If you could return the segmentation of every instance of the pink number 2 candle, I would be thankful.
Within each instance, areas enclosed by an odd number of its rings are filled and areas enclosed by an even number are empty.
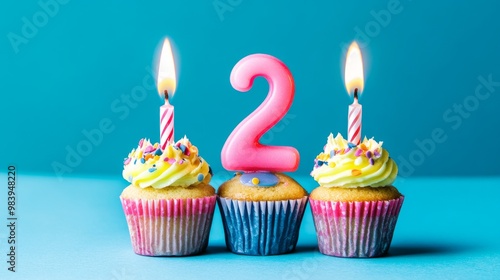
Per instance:
[[[233,88],[242,92],[246,92],[252,87],[254,79],[258,76],[264,77],[269,82],[269,91],[267,97],[260,106],[241,122],[233,131],[226,141],[221,154],[222,164],[226,170],[238,171],[258,171],[281,172],[296,171],[299,161],[299,153],[295,148],[284,146],[270,146],[261,144],[258,139],[283,118],[291,106],[294,95],[294,83],[292,75],[284,63],[272,56],[263,54],[253,54],[242,59],[235,65],[231,73],[230,80]]]

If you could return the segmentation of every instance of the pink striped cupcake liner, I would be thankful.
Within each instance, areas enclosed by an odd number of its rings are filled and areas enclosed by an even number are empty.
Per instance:
[[[126,199],[120,197],[130,233],[131,241],[133,249],[136,254],[150,256],[185,256],[197,254],[202,252],[206,249],[216,201],[216,195],[208,197],[189,199],[169,199],[171,200],[159,199],[150,200],[142,199]]]
[[[340,257],[374,257],[381,256],[387,253],[391,243],[395,227],[402,204],[404,200],[404,195],[399,198],[386,201],[342,202],[325,201],[310,199],[310,203],[317,234],[319,250],[322,254]]]

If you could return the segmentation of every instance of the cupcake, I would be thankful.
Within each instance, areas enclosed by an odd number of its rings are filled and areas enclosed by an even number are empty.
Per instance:
[[[151,256],[184,256],[197,254],[202,252],[206,249],[214,211],[216,197],[214,188],[210,186],[211,172],[209,165],[199,156],[197,147],[191,144],[185,137],[176,143],[169,144],[162,152],[158,143],[152,144],[149,140],[141,139],[136,149],[132,150],[124,162],[123,177],[131,184],[121,192],[120,197],[128,226],[133,249],[136,254]]]
[[[225,234],[226,245],[229,250],[234,253],[248,255],[274,255],[288,253],[294,250],[299,236],[299,230],[307,200],[307,192],[293,178],[281,173],[251,172],[253,173],[238,173],[231,179],[223,183],[218,190],[218,198]]]
[[[392,184],[397,176],[398,169],[396,164],[387,151],[382,148],[382,142],[378,142],[373,139],[365,139],[358,145],[350,143],[339,134],[334,138],[330,133],[323,152],[316,157],[314,169],[311,174],[320,186],[313,190],[310,196],[310,204],[317,233],[319,249],[322,254],[340,257],[375,257],[383,255],[388,252],[401,206],[404,198]]]

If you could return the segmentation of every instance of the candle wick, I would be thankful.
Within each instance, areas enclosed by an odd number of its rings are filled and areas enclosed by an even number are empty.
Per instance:
[[[355,88],[354,91],[354,97],[355,101],[358,101],[358,88]]]
[[[168,90],[164,90],[165,105],[171,104],[169,102],[169,97]]]

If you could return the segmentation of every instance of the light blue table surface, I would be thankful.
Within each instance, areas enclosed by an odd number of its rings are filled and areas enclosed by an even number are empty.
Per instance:
[[[325,256],[319,253],[310,208],[307,207],[296,251],[287,255],[260,257],[235,255],[225,250],[220,211],[216,209],[208,251],[203,255],[191,257],[161,258],[139,256],[133,253],[125,220],[118,197],[121,191],[128,184],[119,177],[72,177],[59,180],[50,176],[21,174],[17,177],[18,205],[18,245],[16,273],[7,272],[6,225],[0,227],[0,279],[261,279],[490,279],[500,279],[500,178],[420,178],[398,179],[396,186],[406,196],[388,257],[368,259],[347,259]],[[0,190],[0,224],[7,224],[6,190]],[[307,176],[293,176],[310,191],[315,187],[315,182]],[[0,180],[6,183],[6,175],[1,173]],[[215,177],[214,183],[220,183],[223,179]]]

